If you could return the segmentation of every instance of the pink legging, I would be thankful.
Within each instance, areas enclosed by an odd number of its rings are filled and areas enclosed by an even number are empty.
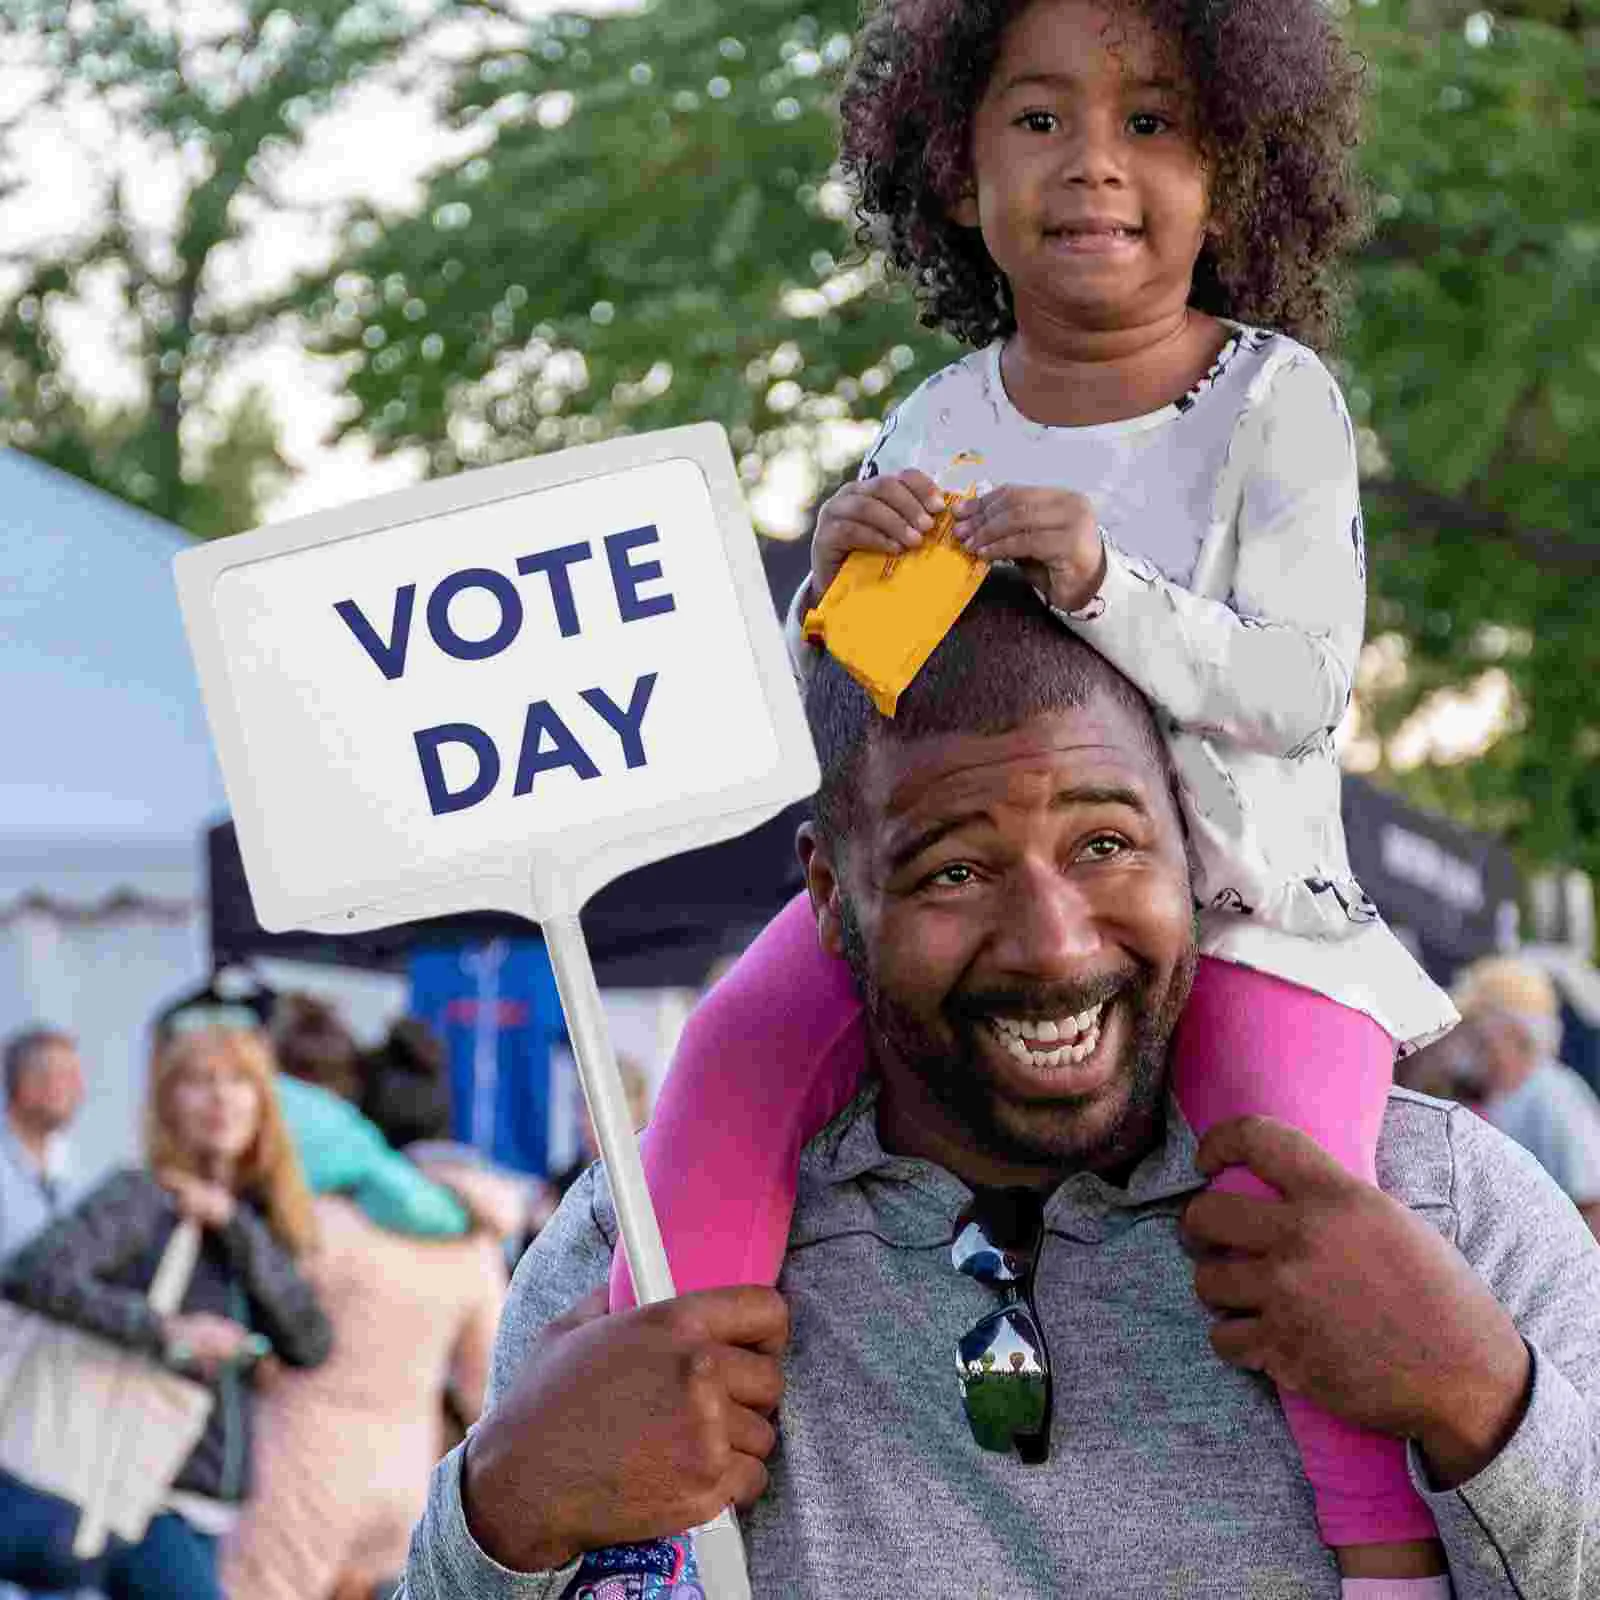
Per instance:
[[[860,1006],[847,966],[820,950],[813,912],[802,894],[780,913],[692,1014],[642,1143],[645,1168],[678,1292],[777,1280],[792,1219],[801,1149],[858,1091],[866,1057]],[[1197,1136],[1219,1121],[1248,1113],[1272,1115],[1305,1130],[1352,1172],[1375,1183],[1375,1151],[1392,1074],[1393,1042],[1373,1021],[1320,995],[1248,969],[1203,958],[1174,1043],[1174,1092]],[[1410,1482],[1400,1441],[1354,1428],[1291,1393],[1279,1394],[1313,1488],[1321,1536],[1332,1547],[1435,1538],[1436,1524]],[[613,1310],[634,1303],[624,1254],[615,1255],[610,1289]],[[1241,1168],[1219,1177],[1219,1187],[1270,1195],[1274,1192]]]

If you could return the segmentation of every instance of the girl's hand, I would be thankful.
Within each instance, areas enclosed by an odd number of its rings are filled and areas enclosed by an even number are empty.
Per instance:
[[[851,550],[873,550],[896,556],[917,546],[934,525],[935,516],[944,509],[944,496],[930,477],[914,468],[900,473],[851,482],[840,489],[821,508],[812,540],[812,582],[816,598],[825,594]]]
[[[956,511],[956,536],[966,551],[987,561],[1011,559],[1057,611],[1077,611],[1095,596],[1105,578],[1106,562],[1102,539],[1091,503],[1082,495],[1060,489],[1005,486],[961,504]]]
[[[156,1173],[157,1180],[172,1196],[182,1216],[207,1228],[222,1230],[232,1221],[235,1208],[235,1197],[224,1186],[172,1168],[166,1168]]]

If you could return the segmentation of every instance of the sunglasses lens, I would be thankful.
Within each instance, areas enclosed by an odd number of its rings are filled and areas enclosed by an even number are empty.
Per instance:
[[[993,1285],[1009,1285],[1024,1282],[1031,1265],[1032,1251],[1005,1249],[992,1240],[979,1221],[969,1222],[960,1230],[952,1247],[952,1262],[958,1271],[983,1283]]]
[[[993,1312],[959,1341],[957,1367],[964,1405],[975,1440],[984,1449],[1007,1453],[1015,1444],[1025,1461],[1043,1459],[1042,1454],[1030,1454],[1029,1445],[1042,1448],[1050,1412],[1050,1384],[1047,1358],[1041,1332],[1026,1308],[1016,1304]]]

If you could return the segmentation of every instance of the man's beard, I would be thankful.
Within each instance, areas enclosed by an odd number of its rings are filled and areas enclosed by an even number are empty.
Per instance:
[[[1167,1092],[1169,1044],[1192,984],[1198,954],[1192,943],[1164,985],[1155,969],[1136,963],[1081,985],[987,990],[951,996],[943,1009],[948,1038],[936,1033],[879,988],[853,906],[844,898],[840,907],[843,950],[862,998],[875,1048],[890,1051],[986,1156],[1016,1165],[1057,1167],[1063,1174],[1081,1170],[1111,1172],[1128,1165],[1148,1149],[1162,1123]],[[1118,1083],[1124,1097],[1107,1123],[1103,1117],[1104,1093],[1045,1102],[1019,1102],[999,1089],[976,1035],[995,1016],[1061,1016],[1078,1014],[1113,996],[1127,1016],[1131,1030],[1121,1046],[1123,1061]]]

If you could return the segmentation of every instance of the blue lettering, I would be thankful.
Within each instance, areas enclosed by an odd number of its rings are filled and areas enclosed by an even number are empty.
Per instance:
[[[390,640],[381,639],[353,600],[345,600],[335,603],[334,609],[386,679],[394,681],[403,675],[416,589],[414,583],[397,588]]]
[[[517,572],[522,575],[543,571],[547,578],[561,635],[570,638],[580,631],[569,569],[575,562],[592,558],[592,550],[588,542],[581,542],[517,559]]]
[[[495,744],[487,733],[470,723],[443,724],[416,732],[414,738],[432,814],[436,816],[469,808],[481,802],[493,789],[500,775],[500,760]],[[474,751],[478,761],[478,775],[466,788],[452,793],[446,786],[438,753],[439,746],[448,742],[466,745]]]
[[[525,795],[531,790],[535,776],[542,772],[569,765],[584,781],[600,776],[599,769],[548,702],[542,700],[531,703],[527,712],[514,790],[516,796]],[[540,746],[548,734],[552,748],[541,753]]]
[[[660,562],[650,561],[634,564],[629,562],[629,552],[639,546],[659,542],[658,529],[652,524],[607,536],[604,542],[621,620],[626,623],[654,615],[669,613],[675,610],[675,603],[670,593],[641,598],[638,593],[639,584],[662,577]]]
[[[617,707],[607,693],[598,687],[581,691],[581,698],[602,717],[618,736],[623,746],[627,766],[631,769],[646,765],[646,757],[640,733],[640,726],[657,678],[655,672],[639,676],[627,710]]]
[[[511,581],[500,573],[484,568],[468,568],[453,574],[442,581],[430,596],[427,613],[429,631],[439,648],[454,658],[467,661],[482,660],[500,653],[512,642],[521,627],[523,616],[521,599]],[[493,632],[483,640],[469,640],[460,636],[449,623],[448,612],[450,603],[463,589],[482,588],[493,595],[501,608],[500,622]]]

